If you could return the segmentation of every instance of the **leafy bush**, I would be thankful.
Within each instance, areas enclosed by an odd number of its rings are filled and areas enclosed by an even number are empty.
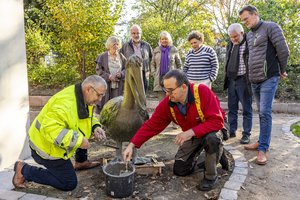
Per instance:
[[[28,69],[29,85],[32,86],[43,85],[44,88],[49,88],[62,87],[73,84],[80,81],[80,78],[78,73],[77,72],[74,67],[71,67],[66,65],[62,65],[56,64],[56,65],[48,67],[44,67],[43,65],[28,65]]]
[[[26,32],[25,36],[26,42],[26,49],[27,63],[31,65],[37,65],[43,63],[43,60],[44,56],[48,54],[50,50],[50,45],[49,38],[43,34],[43,31],[38,27],[33,27],[28,25],[26,28]]]

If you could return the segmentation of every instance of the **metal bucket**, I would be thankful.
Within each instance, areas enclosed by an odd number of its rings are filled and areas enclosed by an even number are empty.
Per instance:
[[[134,188],[134,178],[135,168],[133,164],[128,164],[128,167],[126,171],[126,167],[124,163],[116,162],[112,162],[110,163],[109,163],[103,167],[103,171],[105,175],[106,192],[109,196],[117,198],[124,198],[129,196],[133,194]]]

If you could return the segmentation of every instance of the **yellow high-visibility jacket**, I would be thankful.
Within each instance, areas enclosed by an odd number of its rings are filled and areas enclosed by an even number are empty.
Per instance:
[[[45,159],[53,160],[60,159],[68,159],[74,154],[76,150],[81,144],[84,137],[88,139],[91,135],[93,130],[100,124],[97,118],[93,116],[93,106],[86,106],[81,88],[81,84],[76,84],[66,88],[51,97],[47,103],[33,122],[29,130],[29,142],[31,149],[35,150],[38,155]]]

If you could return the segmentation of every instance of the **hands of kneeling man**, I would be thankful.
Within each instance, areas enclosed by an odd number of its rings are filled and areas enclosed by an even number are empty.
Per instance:
[[[104,130],[100,127],[99,126],[95,128],[93,135],[95,139],[100,140],[105,140],[106,139],[106,135]]]
[[[194,136],[195,136],[195,134],[193,130],[191,129],[188,130],[184,132],[179,133],[176,137],[175,140],[175,144],[179,145],[180,146],[186,141],[190,139]]]

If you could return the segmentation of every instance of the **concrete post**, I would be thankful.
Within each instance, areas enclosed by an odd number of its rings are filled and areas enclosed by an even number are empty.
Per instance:
[[[29,112],[28,87],[26,60],[25,44],[24,21],[23,0],[0,0],[0,79],[0,170],[10,166],[19,158],[22,152],[22,158],[29,157],[28,144],[26,144],[26,128],[29,124],[28,118]]]

